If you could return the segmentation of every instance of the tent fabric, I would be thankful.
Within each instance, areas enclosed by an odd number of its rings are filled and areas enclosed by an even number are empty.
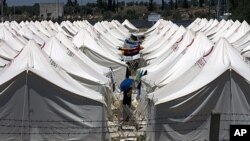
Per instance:
[[[151,140],[190,140],[194,139],[199,140],[209,140],[209,131],[211,112],[214,110],[222,114],[221,120],[230,119],[220,123],[220,136],[218,140],[229,139],[228,131],[223,129],[229,129],[229,125],[235,123],[235,120],[244,120],[244,123],[250,119],[244,115],[249,113],[249,97],[248,93],[249,89],[249,82],[250,78],[249,76],[250,68],[242,59],[242,57],[237,50],[232,47],[224,38],[218,41],[213,52],[212,52],[205,65],[195,78],[185,85],[180,89],[176,88],[176,90],[169,93],[168,89],[163,90],[167,93],[163,98],[163,93],[158,94],[154,91],[153,98],[155,102],[150,109],[154,118],[164,117],[164,120],[155,121],[149,130],[158,130],[151,136]],[[187,127],[187,130],[182,130],[183,126]],[[237,116],[232,116],[233,113]],[[163,124],[159,124],[160,121]]]
[[[243,37],[246,33],[250,31],[250,27],[248,23],[245,21],[243,21],[240,26],[236,31],[236,33],[232,34],[228,39],[229,42],[232,43],[238,40]]]
[[[91,36],[87,36],[90,34],[86,31],[82,30],[77,34],[78,35],[74,37],[73,42],[74,45],[79,48],[83,47],[83,50],[87,56],[91,58],[92,60],[101,65],[109,66],[116,69],[116,68],[121,66],[125,66],[127,65],[119,60],[121,58],[116,54],[111,54],[101,47],[100,46]]]
[[[0,70],[7,64],[10,62],[0,57]]]
[[[77,57],[75,56],[73,52],[72,52],[68,49],[54,37],[51,37],[45,44],[42,49],[46,52],[51,59],[52,59],[67,72],[71,75],[75,77],[76,77],[76,79],[86,83],[106,84],[107,84],[109,80],[104,76],[98,72],[97,72],[92,68],[86,64]]]
[[[161,86],[165,85],[174,79],[180,76],[191,67],[200,59],[206,54],[207,54],[211,51],[213,47],[213,43],[201,32],[200,32],[195,39],[192,44],[188,48],[185,52],[184,55],[177,60],[175,60],[172,64],[165,67],[162,67],[162,69],[150,74],[150,73],[144,77],[143,78],[144,82],[148,83],[151,87],[155,86]]]
[[[17,54],[18,52],[14,50],[10,47],[2,40],[0,40],[0,57],[6,59],[6,60],[10,60],[14,59],[14,58]]]
[[[94,62],[89,58],[80,50],[76,47],[74,45],[68,38],[68,37],[61,32],[59,32],[55,37],[63,44],[72,52],[79,58],[83,61],[85,62],[91,67],[97,71],[102,74],[107,74],[111,71],[106,67],[104,67]]]
[[[0,86],[1,95],[0,98],[1,104],[0,111],[1,125],[0,132],[6,134],[2,134],[0,138],[2,141],[23,139],[21,140],[104,140],[106,137],[102,128],[104,123],[91,122],[105,119],[105,112],[103,105],[100,103],[65,90],[50,83],[46,80],[31,72],[23,72],[7,82]],[[12,135],[7,134],[12,133]]]
[[[163,60],[159,61],[154,61],[153,63],[149,62],[149,63],[150,64],[142,69],[149,71],[147,72],[152,73],[159,70],[159,71],[163,69],[160,68],[163,68],[169,65],[180,56],[181,53],[185,53],[183,51],[193,43],[195,37],[194,33],[190,30],[188,29],[184,35],[182,41],[176,46],[174,46],[170,49],[172,49],[172,53]]]
[[[17,133],[13,135],[6,134],[0,137],[3,140],[16,140],[20,139],[25,140],[58,140],[56,139],[63,140],[104,140],[106,136],[103,126],[105,125],[105,122],[93,123],[92,120],[98,121],[103,121],[106,117],[104,100],[102,95],[79,84],[60,68],[58,66],[55,62],[47,57],[41,50],[33,40],[30,40],[19,55],[7,66],[0,72],[0,99],[1,103],[0,110],[0,119],[11,119],[9,120],[4,120],[3,124],[8,125],[0,128],[0,133]],[[100,132],[98,133],[90,133],[88,132]],[[83,133],[81,134],[74,134],[75,133]],[[72,134],[69,137],[68,134]]]
[[[11,32],[9,32],[5,27],[1,27],[3,28],[0,28],[0,39],[4,41],[5,41],[6,44],[13,49],[17,51],[21,51],[24,46],[24,44],[20,41],[15,38],[15,36],[13,36]]]
[[[208,31],[205,32],[205,35],[209,37],[213,36],[215,34],[220,30],[221,30],[223,26],[227,23],[229,24],[231,22],[228,22],[223,19],[224,20],[222,20],[214,27]]]
[[[138,27],[137,29],[132,23],[130,23],[126,18],[123,23],[122,24],[122,25],[130,30],[135,31],[139,31]]]
[[[160,48],[160,46],[164,45],[165,42],[165,44],[169,42],[170,39],[171,41],[171,37],[178,31],[179,27],[176,25],[172,25],[174,26],[171,26],[170,30],[169,30],[158,39],[156,43],[155,41],[155,44],[152,43],[147,46],[145,45],[143,44],[142,46],[144,47],[145,46],[145,50],[143,50],[143,52],[144,54],[152,52],[159,48]],[[180,29],[181,31],[183,30],[181,29]]]
[[[171,48],[174,44],[178,44],[178,43],[181,39],[182,41],[183,35],[186,31],[186,29],[185,28],[181,26],[176,32],[176,33],[173,34],[175,35],[172,35],[171,39],[168,39],[167,42],[166,42],[162,44],[163,48],[159,48],[155,49],[152,53],[146,56],[145,57],[145,58],[150,60],[155,59],[156,61],[161,60],[163,60],[164,57],[169,55],[170,50]]]

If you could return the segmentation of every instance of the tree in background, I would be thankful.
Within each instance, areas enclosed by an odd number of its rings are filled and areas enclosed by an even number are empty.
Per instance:
[[[103,0],[97,0],[97,6],[99,9],[103,9]]]
[[[71,1],[73,0],[68,0],[64,7],[64,13],[69,15],[73,15],[77,13],[80,13],[80,7],[77,1],[78,0],[74,0],[74,2]]]
[[[170,0],[169,3],[171,11],[173,8],[173,0]]]
[[[250,1],[248,0],[236,0],[232,1],[232,0],[230,2],[230,9],[229,7],[231,14],[232,12],[232,14],[231,18],[235,20],[239,20],[241,21],[246,20],[249,24],[250,22]]]
[[[67,0],[67,1],[66,5],[69,6],[73,6],[73,4],[72,0]]]
[[[198,2],[199,4],[198,0],[191,0],[190,3],[192,6],[198,6]]]
[[[3,0],[3,1],[3,6],[7,6],[6,0]],[[2,0],[0,0],[1,2]]]
[[[165,5],[165,1],[163,0],[162,1],[162,5],[161,9],[164,10]]]
[[[116,11],[116,0],[113,0],[112,5],[112,11]]]
[[[112,0],[108,0],[107,9],[110,10],[112,9]]]
[[[149,4],[148,9],[149,11],[153,11],[154,10],[153,1],[154,0],[149,0]]]
[[[216,5],[215,0],[211,0],[211,4],[210,2],[211,6],[215,6]]]
[[[183,0],[183,8],[188,8],[188,0]]]
[[[178,0],[175,0],[175,9],[179,8],[178,7]]]
[[[199,7],[203,7],[204,1],[205,0],[199,0]]]

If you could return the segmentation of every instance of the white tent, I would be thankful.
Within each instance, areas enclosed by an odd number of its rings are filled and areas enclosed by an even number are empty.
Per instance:
[[[171,41],[171,37],[177,32],[179,28],[178,26],[174,24],[174,26],[173,24],[169,30],[168,30],[161,36],[157,39],[157,42],[152,42],[147,45],[146,44],[146,43],[141,45],[144,47],[146,48],[142,51],[145,54],[149,53],[157,49],[158,48],[159,48],[165,43],[169,42],[170,39]]]
[[[236,49],[231,46],[225,39],[221,39],[217,43],[213,52],[205,65],[195,78],[181,88],[164,89],[164,87],[151,94],[154,102],[150,109],[152,119],[159,119],[157,120],[151,121],[150,126],[148,130],[158,132],[151,132],[149,140],[209,140],[209,131],[211,119],[211,112],[215,111],[221,114],[220,121],[219,140],[229,140],[229,129],[231,124],[249,124],[250,118],[249,119],[250,99],[249,93],[250,87],[250,75],[249,77],[250,70],[249,66],[243,61],[241,56]]]
[[[55,37],[51,37],[45,44],[42,49],[47,53],[49,57],[53,60],[67,72],[73,77],[81,82],[91,85],[92,84],[99,84],[103,85],[108,83],[109,79],[104,76],[98,72],[94,69],[89,66],[85,62],[81,61],[78,57],[59,41]]]
[[[28,40],[34,40],[37,44],[42,45],[44,44],[44,41],[37,35],[32,31],[25,25],[18,31],[18,35],[19,34]]]
[[[246,32],[248,33],[244,33],[246,34],[239,39],[233,43],[231,44],[240,51],[245,48],[245,45],[249,43],[250,39],[250,31]]]
[[[139,31],[138,27],[137,29],[132,23],[130,23],[126,18],[122,24],[123,26],[132,31]]]
[[[217,26],[219,23],[217,19],[214,19],[212,25],[211,23],[211,27],[210,25],[206,30],[203,31],[205,34]]]
[[[113,52],[110,52],[106,49],[101,47],[98,42],[97,43],[93,37],[91,37],[90,33],[85,30],[82,30],[78,32],[78,33],[73,39],[73,44],[80,49],[92,60],[96,63],[105,67],[111,67],[115,73],[114,81],[118,83],[116,84],[120,84],[120,83],[124,78],[126,70],[126,64],[120,60],[121,58],[116,54],[110,54]]]
[[[228,41],[231,43],[233,43],[243,37],[246,33],[250,31],[250,27],[248,23],[245,21],[243,21],[240,26],[236,31],[236,32],[229,37],[228,36]]]
[[[222,24],[218,25],[217,30],[215,30],[214,34],[210,35],[212,36],[208,35],[206,36],[209,36],[209,39],[212,39],[218,36],[220,36],[220,34],[221,34],[231,27],[233,24],[229,19],[228,22],[227,20],[225,24],[223,24],[223,20],[222,22],[221,20]],[[220,27],[218,26],[223,25]]]
[[[5,65],[9,63],[10,62],[0,57],[0,70],[5,66],[7,66]]]
[[[23,43],[13,36],[14,35],[5,28],[6,27],[1,27],[0,30],[0,39],[4,41],[8,46],[17,51],[21,51],[24,45]]]
[[[0,111],[1,124],[0,133],[7,133],[0,136],[0,140],[104,140],[106,135],[105,132],[105,122],[91,122],[94,121],[104,121],[106,117],[105,114],[105,107],[102,95],[84,87],[78,83],[59,68],[56,66],[58,65],[48,58],[46,56],[32,39],[24,48],[17,58],[12,61],[11,65],[5,67],[0,73],[0,102],[1,100]]]
[[[164,27],[163,29],[159,30],[158,29],[154,30],[154,33],[153,33],[144,40],[141,46],[145,47],[144,48],[143,52],[144,54],[151,50],[157,45],[163,41],[161,40],[165,40],[169,38],[178,28],[178,26],[170,23],[165,26]]]
[[[81,50],[74,46],[74,45],[71,40],[69,40],[66,36],[66,35],[61,32],[59,32],[55,37],[63,44],[72,52],[79,58],[87,64],[98,72],[104,75],[109,73],[110,71],[110,69],[106,67],[100,65],[94,62],[84,54]]]
[[[241,23],[239,21],[235,21],[233,25],[228,28],[224,31],[219,34],[212,39],[213,42],[217,42],[221,37],[227,38],[226,39],[230,36],[234,34],[236,30],[240,27]]]
[[[183,55],[181,54],[185,54],[185,52],[189,46],[191,46],[193,42],[195,37],[194,33],[190,30],[188,29],[183,37],[183,38],[178,45],[171,47],[172,53],[163,60],[161,62],[159,61],[153,61],[155,62],[151,64],[151,63],[147,66],[143,68],[143,70],[147,70],[150,76],[150,73],[154,73],[155,71],[159,71],[166,67],[167,66],[168,66],[174,61],[179,59],[176,58],[179,58]]]
[[[110,54],[113,52],[108,52],[107,49],[101,47],[99,43],[95,41],[96,40],[92,37],[91,37],[90,33],[85,30],[81,30],[73,39],[73,43],[76,47],[81,48],[81,46],[85,54],[95,62],[101,65],[111,67],[115,69],[119,68],[122,66],[126,66],[126,64],[120,61],[121,57],[120,58],[118,54]]]
[[[149,54],[144,57],[147,60],[149,60],[156,59],[152,61],[164,60],[164,57],[168,56],[170,52],[171,47],[175,44],[177,44],[182,40],[183,36],[183,35],[186,31],[186,29],[182,26],[180,26],[176,32],[169,38],[167,40],[166,39],[162,45],[161,43],[161,47],[159,47],[154,50]]]
[[[191,68],[198,61],[202,58],[210,54],[213,49],[213,43],[201,32],[200,32],[195,39],[191,46],[188,46],[184,53],[179,55],[182,55],[176,59],[170,64],[168,66],[162,67],[161,68],[161,69],[156,71],[151,74],[146,75],[143,79],[147,83],[152,87],[156,85],[161,87],[169,83],[179,77]],[[191,74],[194,75],[196,74]]]
[[[103,25],[99,22],[95,24],[94,27],[97,31],[109,40],[109,42],[110,42],[115,45],[118,46],[122,46],[124,42],[121,40],[120,40],[110,32],[109,33],[109,29],[108,31],[104,26],[103,28]]]
[[[0,57],[6,59],[6,60],[10,60],[14,59],[14,58],[18,53],[18,52],[9,47],[3,40],[0,40]]]
[[[205,33],[206,36],[211,36],[215,34],[216,34],[216,31],[217,33],[220,29],[221,31],[221,29],[227,22],[227,20],[226,22],[223,18],[219,23],[214,26],[214,27],[207,31]]]

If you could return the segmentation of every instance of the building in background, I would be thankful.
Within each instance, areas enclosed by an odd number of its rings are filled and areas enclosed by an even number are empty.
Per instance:
[[[148,21],[153,23],[153,24],[157,22],[161,17],[161,15],[157,13],[151,12],[148,16]]]
[[[57,19],[58,17],[62,17],[64,12],[64,3],[41,3],[39,4],[40,6],[40,15],[41,19]]]

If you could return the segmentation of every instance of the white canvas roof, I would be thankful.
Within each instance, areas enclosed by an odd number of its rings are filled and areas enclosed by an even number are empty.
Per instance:
[[[149,74],[144,77],[144,80],[152,86],[158,85],[159,86],[163,86],[169,83],[173,80],[179,77],[194,65],[198,60],[207,55],[210,54],[213,48],[213,43],[202,33],[198,33],[198,34],[191,46],[190,46],[184,55],[180,58],[179,58],[178,62],[174,62],[170,65],[167,66],[156,72],[156,70],[153,74]]]
[[[217,33],[220,29],[221,31],[221,29],[227,22],[227,20],[226,22],[223,18],[219,23],[208,31],[205,32],[206,37],[207,36],[211,36],[215,34],[216,34],[216,31]]]
[[[218,36],[219,36],[225,31],[230,28],[233,24],[232,22],[228,20],[223,26],[219,27],[221,25],[218,25],[218,27],[216,31],[214,33],[216,34],[214,34],[210,37],[208,38],[211,39],[212,39]],[[209,36],[211,35],[206,35]]]
[[[70,51],[70,50],[54,37],[51,37],[45,44],[43,48],[42,49],[47,53],[49,57],[53,60],[67,72],[75,78],[76,76],[76,79],[84,83],[90,83],[103,84],[107,84],[108,82],[108,78],[107,78],[98,72],[97,72],[87,64],[79,59],[78,57],[74,55],[74,53]]]
[[[149,46],[147,46],[145,44],[141,46],[144,46],[142,47],[146,46],[144,47],[146,48],[141,52],[145,54],[148,53],[152,52],[158,48],[160,48],[164,43],[168,43],[172,36],[177,32],[179,28],[178,26],[174,24],[175,25],[171,26],[170,30],[169,30],[159,38],[157,44],[154,44],[150,43]]]
[[[143,41],[142,45],[144,48],[144,50],[142,51],[146,52],[152,47],[156,46],[155,45],[159,43],[159,41],[163,40],[165,36],[167,38],[168,38],[167,34],[171,34],[171,33],[173,30],[172,28],[178,28],[178,26],[171,24],[166,24],[168,25],[164,26],[164,28],[160,30],[161,29],[155,29],[154,32]],[[172,29],[172,31],[170,30]]]
[[[42,45],[44,44],[44,41],[39,37],[37,36],[39,35],[37,35],[26,26],[24,26],[17,32],[24,37],[29,40],[34,40],[37,44]]]
[[[98,22],[98,23],[95,24],[94,27],[97,31],[108,39],[109,39],[110,42],[112,42],[112,44],[119,46],[123,46],[123,41],[122,41],[118,39],[112,34],[109,32],[108,31],[106,28],[104,28],[102,24]]]
[[[119,59],[118,55],[113,56],[106,50],[98,45],[98,44],[91,36],[86,30],[81,30],[73,39],[73,44],[77,47],[79,48],[83,47],[83,49],[86,55],[89,57],[95,62],[99,64],[104,66],[108,66],[116,68],[122,66],[126,66],[125,63],[121,62]]]
[[[155,104],[159,104],[173,100],[182,97],[191,93],[201,88],[214,80],[228,70],[233,70],[244,78],[248,81],[250,81],[250,75],[249,77],[250,70],[249,66],[243,61],[243,57],[240,55],[238,51],[229,44],[227,40],[222,38],[216,45],[214,50],[211,54],[210,58],[208,59],[206,64],[200,73],[190,82],[182,89],[177,91],[173,93],[170,93],[166,95],[166,93],[158,93],[161,91],[164,89],[164,86],[160,91],[156,92],[154,92],[154,96],[157,100]]]
[[[23,48],[24,44],[15,38],[16,37],[11,34],[13,33],[10,33],[5,27],[1,27],[3,28],[0,28],[0,39],[4,40],[4,41],[8,46],[17,51],[19,51]]]
[[[195,31],[196,32],[200,31],[201,29],[205,27],[208,23],[207,19],[201,19],[201,20],[198,24],[194,25],[191,29]]]
[[[122,24],[124,26],[130,30],[137,31],[139,31],[138,27],[137,29],[132,23],[130,23],[126,18]]]
[[[186,28],[190,29],[194,28],[192,27],[198,24],[202,19],[198,18],[197,18]]]
[[[63,71],[58,68],[56,63],[52,62],[54,61],[47,58],[46,58],[45,54],[42,53],[41,50],[33,40],[32,40],[28,42],[28,43],[24,48],[20,54],[13,60],[12,60],[11,64],[3,69],[0,73],[1,78],[0,81],[0,85],[4,84],[4,83],[13,78],[24,71],[30,71],[36,74],[42,78],[59,87],[76,94],[93,100],[98,101],[103,103],[103,97],[98,93],[84,87],[78,83]]]
[[[185,34],[186,29],[182,26],[181,25],[175,33],[171,38],[167,40],[169,42],[165,42],[161,45],[162,46],[158,48],[151,52],[149,55],[145,56],[145,58],[150,60],[153,59],[158,60],[156,61],[160,60],[164,60],[164,57],[169,55],[169,51],[172,46],[176,43],[178,44],[178,42],[182,39],[184,32]]]
[[[212,25],[208,27],[208,28],[203,31],[205,34],[205,36],[207,32],[208,32],[218,25],[219,23],[217,19],[214,19]]]
[[[0,57],[1,57],[7,60],[11,60],[15,58],[14,57],[18,54],[18,52],[9,47],[3,40],[0,40]]]
[[[215,42],[216,42],[222,37],[228,38],[230,36],[235,33],[236,30],[240,27],[241,23],[239,21],[235,21],[234,24],[218,35],[211,40]]]
[[[250,27],[248,23],[245,21],[243,21],[240,26],[234,33],[235,34],[232,34],[229,38],[228,36],[228,41],[231,43],[233,43],[243,37],[246,33],[250,31]]]
[[[118,21],[114,20],[112,20],[111,24],[114,25],[119,32],[119,33],[124,35],[125,36],[129,36],[130,34],[128,30],[123,26],[122,27],[122,23],[121,25]]]
[[[4,66],[10,62],[0,57],[0,72]]]
[[[110,69],[109,69],[106,67],[100,65],[94,62],[83,53],[83,52],[73,45],[72,41],[71,41],[61,32],[59,32],[55,37],[63,44],[72,52],[79,58],[87,64],[98,72],[104,75],[105,74],[109,73]]]
[[[193,42],[195,37],[195,33],[188,29],[183,37],[183,38],[180,43],[172,48],[172,53],[163,60],[161,61],[154,61],[153,63],[149,62],[150,64],[147,66],[143,68],[143,70],[147,70],[149,74],[152,73],[160,71],[165,71],[161,69],[163,69],[167,66],[169,66],[174,61],[179,60],[176,58],[181,58],[182,55],[185,54],[184,52],[186,49],[187,48],[192,45]]]
[[[245,48],[241,46],[243,46],[249,42],[250,40],[250,31],[246,32],[248,33],[244,33],[246,34],[244,35],[239,39],[233,43],[231,44],[240,51]]]
[[[212,19],[210,19],[206,25],[199,31],[202,31],[203,32],[209,28],[214,24],[214,20]]]

